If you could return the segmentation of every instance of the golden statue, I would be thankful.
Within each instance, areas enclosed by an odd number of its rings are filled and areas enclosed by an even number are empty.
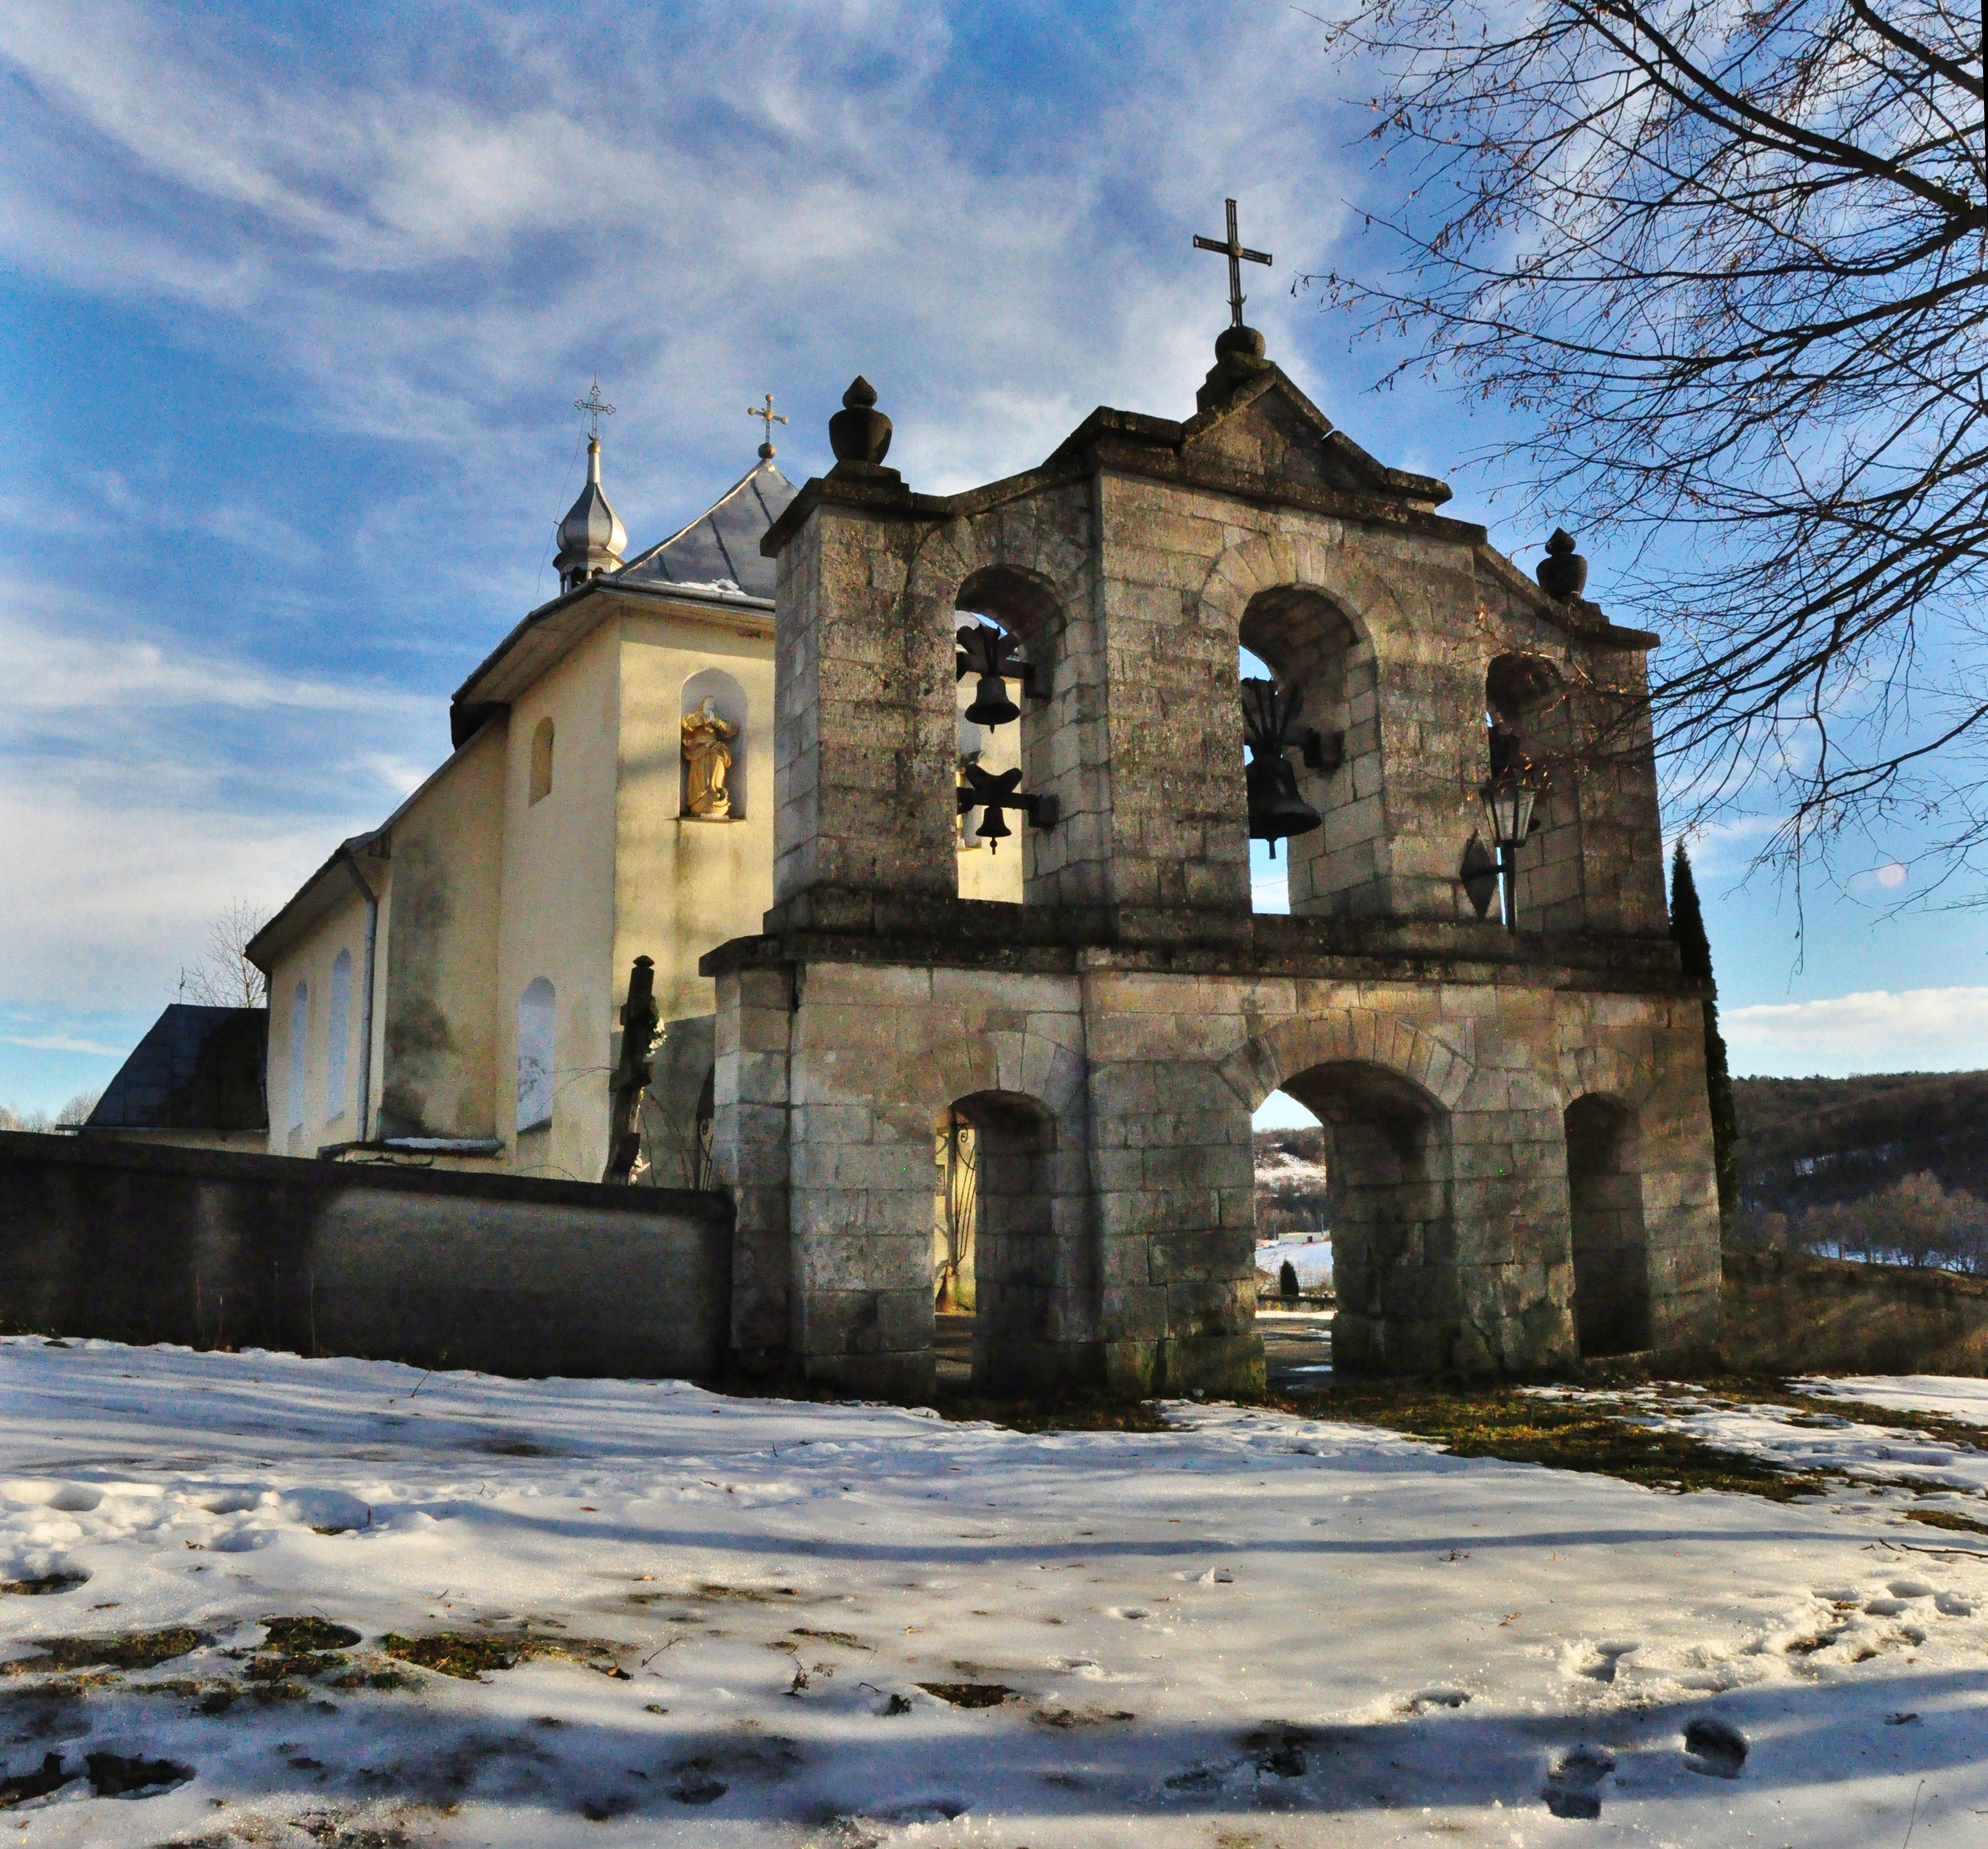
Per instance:
[[[685,812],[694,819],[712,820],[729,819],[732,799],[725,779],[734,759],[726,742],[737,738],[739,728],[724,721],[716,712],[714,698],[707,696],[695,711],[685,715],[681,722],[682,755],[687,768]]]

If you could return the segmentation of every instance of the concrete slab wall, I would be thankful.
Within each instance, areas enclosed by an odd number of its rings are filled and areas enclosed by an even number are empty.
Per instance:
[[[620,1188],[0,1133],[0,1326],[78,1337],[355,1355],[516,1375],[717,1378],[726,1363],[731,1294],[731,1209],[721,1195],[674,1190]]]

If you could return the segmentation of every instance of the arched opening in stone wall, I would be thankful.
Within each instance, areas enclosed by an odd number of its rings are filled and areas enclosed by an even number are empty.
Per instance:
[[[1439,1100],[1419,1086],[1388,1069],[1363,1061],[1322,1063],[1286,1080],[1283,1090],[1316,1117],[1323,1126],[1335,1302],[1332,1353],[1336,1367],[1350,1372],[1435,1372],[1449,1364],[1456,1311],[1449,1114]]]
[[[1293,774],[1297,802],[1319,818],[1318,824],[1272,843],[1252,836],[1253,909],[1320,916],[1376,910],[1384,874],[1384,840],[1377,672],[1371,648],[1354,622],[1320,591],[1289,585],[1259,592],[1246,606],[1239,628],[1243,681],[1267,679],[1275,687],[1289,746],[1283,754]],[[1282,863],[1286,903],[1277,904],[1276,870]]]
[[[1578,928],[1583,921],[1577,775],[1565,685],[1554,664],[1537,655],[1510,652],[1495,657],[1487,668],[1485,694],[1487,777],[1520,776],[1536,789],[1528,833],[1516,847],[1510,886],[1502,884],[1497,908],[1516,928],[1542,931]],[[1495,857],[1498,844],[1487,843]]]
[[[1253,1117],[1256,1279],[1259,1333],[1263,1342],[1267,1377],[1273,1388],[1319,1385],[1330,1371],[1334,1277],[1328,1132],[1316,1115],[1281,1089],[1266,1098]]]
[[[1061,627],[1061,611],[1053,592],[1030,573],[997,565],[971,573],[955,593],[955,628],[958,673],[955,685],[958,759],[955,847],[959,897],[1007,903],[1023,902],[1032,870],[1044,851],[1043,834],[1022,808],[971,801],[976,791],[988,791],[1017,800],[1050,794],[1049,714],[1046,698]]]
[[[1614,1100],[1591,1094],[1569,1104],[1564,1116],[1575,1295],[1574,1317],[1581,1355],[1591,1357],[1635,1353],[1650,1346],[1649,1278],[1642,1197],[1639,1127],[1635,1114]]]
[[[935,1181],[933,1222],[935,1344],[943,1381],[1002,1392],[1029,1380],[1033,1349],[1053,1337],[1052,1317],[1056,1292],[1055,1120],[1040,1103],[1018,1094],[988,1090],[959,1100],[941,1114],[935,1129]]]

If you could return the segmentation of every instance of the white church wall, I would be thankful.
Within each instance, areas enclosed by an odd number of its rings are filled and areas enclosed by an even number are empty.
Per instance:
[[[377,1135],[489,1137],[499,1134],[498,914],[502,897],[504,806],[510,731],[500,718],[465,743],[397,816],[392,824],[377,932],[373,1125]]]
[[[712,1015],[715,1007],[715,983],[697,973],[699,958],[722,941],[757,932],[772,900],[773,662],[770,617],[686,604],[681,610],[636,606],[624,614],[620,632],[621,733],[615,805],[618,843],[615,871],[613,978],[618,1006],[634,958],[645,955],[654,959],[656,999],[664,1022]],[[729,779],[739,793],[738,813],[723,821],[698,820],[683,815],[681,718],[686,704],[692,705],[712,693],[721,717],[740,728]]]
[[[602,627],[513,701],[506,739],[497,954],[495,1134],[506,1141],[514,1172],[591,1181],[599,1180],[606,1158],[611,1016],[610,995],[617,733],[621,724],[614,630]],[[551,1118],[546,1128],[519,1131],[517,1105],[519,1004],[530,985],[542,979],[554,990]],[[549,790],[531,800],[532,743],[542,720],[552,719],[555,743]]]
[[[366,909],[355,888],[350,899],[339,899],[285,950],[270,971],[272,996],[269,1076],[270,1127],[268,1148],[272,1154],[311,1156],[322,1146],[355,1138]],[[333,1046],[334,972],[341,954],[349,959],[342,1087],[336,1100],[330,1094],[339,1063]],[[300,987],[306,999],[301,1019],[298,1019],[297,998]]]

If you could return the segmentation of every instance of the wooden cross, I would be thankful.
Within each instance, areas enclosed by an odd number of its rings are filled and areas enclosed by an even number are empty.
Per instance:
[[[765,425],[764,438],[759,453],[762,459],[770,459],[776,452],[770,439],[773,423],[787,424],[789,421],[785,415],[776,414],[773,409],[776,400],[769,391],[766,394],[764,407],[749,406],[747,409],[749,415],[761,419]]]
[[[1192,240],[1195,248],[1225,254],[1228,259],[1232,325],[1242,326],[1242,306],[1246,299],[1242,292],[1240,264],[1246,260],[1269,265],[1273,261],[1270,255],[1247,248],[1240,244],[1237,219],[1237,203],[1233,198],[1226,201],[1227,238],[1222,242],[1196,234]]]
[[[590,394],[587,398],[574,401],[574,407],[588,413],[590,418],[590,440],[597,441],[600,420],[602,416],[614,414],[617,407],[601,400],[597,376],[593,380]]]

